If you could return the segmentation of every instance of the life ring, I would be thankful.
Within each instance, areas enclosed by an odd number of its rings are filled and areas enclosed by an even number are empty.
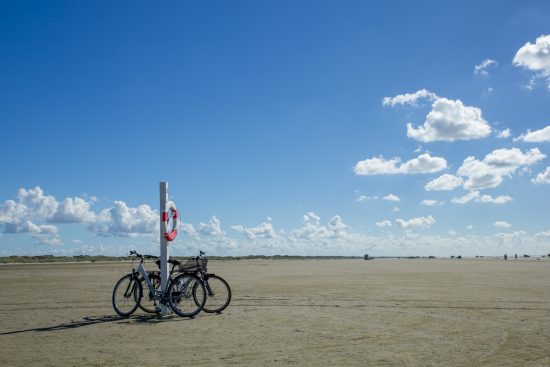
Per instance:
[[[177,230],[179,219],[178,213],[177,209],[175,205],[172,201],[168,201],[165,205],[162,214],[162,219],[164,234],[164,238],[168,241],[172,241],[176,238],[177,234]],[[170,213],[172,213],[172,228],[168,227],[170,219]]]

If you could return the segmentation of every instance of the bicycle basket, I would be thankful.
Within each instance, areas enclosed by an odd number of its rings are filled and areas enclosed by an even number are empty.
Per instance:
[[[209,261],[205,258],[201,258],[197,260],[195,258],[191,258],[186,261],[181,263],[179,266],[179,271],[182,272],[196,272],[200,270],[201,271],[206,272],[207,270],[207,261]]]

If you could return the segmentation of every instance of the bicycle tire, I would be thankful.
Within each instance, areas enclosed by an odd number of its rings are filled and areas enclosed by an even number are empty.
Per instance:
[[[120,279],[116,284],[113,290],[112,299],[113,308],[117,314],[123,317],[128,317],[133,314],[140,304],[142,291],[141,284],[133,274],[127,274]]]
[[[205,303],[202,310],[207,313],[220,313],[227,308],[231,300],[231,289],[229,285],[222,277],[212,274],[206,274],[204,278],[206,299]],[[198,305],[198,299],[194,298],[195,301]],[[195,288],[193,294],[195,297]]]
[[[187,317],[192,318],[201,311],[206,299],[205,288],[200,278],[193,274],[187,273],[182,273],[172,280],[168,293],[168,301],[171,308],[176,314],[182,317]],[[198,302],[196,303],[194,293],[198,292],[197,298]],[[197,287],[197,291],[194,291],[195,287]],[[201,292],[202,296],[198,293]]]
[[[140,301],[139,308],[146,313],[156,314],[160,313],[160,309],[158,300],[154,298],[144,278],[141,278],[142,294],[141,303]],[[155,273],[149,273],[148,275],[155,289],[159,292],[161,291],[161,279],[159,275]]]

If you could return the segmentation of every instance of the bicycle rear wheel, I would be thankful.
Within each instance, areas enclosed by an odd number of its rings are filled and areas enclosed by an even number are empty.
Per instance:
[[[139,304],[139,308],[145,312],[150,313],[160,313],[159,301],[156,299],[145,281],[145,279],[141,278],[141,284],[143,292],[141,300]],[[161,289],[161,280],[160,276],[156,273],[150,272],[148,275],[153,286],[159,293]]]
[[[182,317],[193,317],[200,312],[206,300],[205,293],[205,287],[201,280],[196,275],[184,273],[177,276],[171,283],[168,292],[168,297],[169,305],[176,314]],[[195,292],[196,294],[197,301],[195,301]],[[195,287],[198,290],[194,291]]]
[[[114,309],[118,315],[125,317],[130,316],[138,308],[141,298],[142,291],[141,284],[137,278],[132,274],[127,274],[117,282],[114,288],[112,296],[112,302]]]
[[[204,278],[204,282],[206,294],[206,300],[202,310],[208,313],[220,313],[229,305],[231,298],[231,290],[227,282],[219,276],[206,274]],[[195,298],[195,302],[200,301]],[[192,293],[195,297],[195,292]]]

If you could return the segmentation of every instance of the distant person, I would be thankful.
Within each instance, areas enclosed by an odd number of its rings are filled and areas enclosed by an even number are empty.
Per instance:
[[[504,260],[507,260],[507,254],[504,254]]]
[[[515,255],[515,259],[516,261],[518,257],[517,256],[517,252]]]

